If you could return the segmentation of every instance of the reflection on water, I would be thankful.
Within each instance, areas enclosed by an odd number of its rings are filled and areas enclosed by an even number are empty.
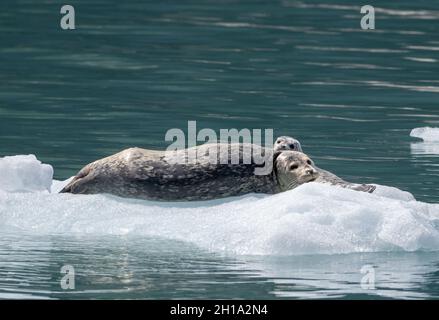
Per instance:
[[[439,142],[430,142],[416,142],[410,144],[412,166],[416,168],[422,168],[422,172],[419,173],[419,179],[420,183],[419,188],[419,193],[424,192],[422,193],[427,194],[433,189],[437,189],[439,178]]]
[[[0,298],[64,298],[69,299],[92,298],[108,299],[116,298],[151,299],[176,298],[229,298],[262,299],[285,298],[393,298],[414,299],[439,297],[438,279],[439,253],[385,253],[276,257],[260,256],[225,256],[200,250],[187,244],[159,239],[105,237],[89,238],[79,238],[60,236],[45,237],[4,234],[0,243]],[[61,290],[60,281],[64,274],[60,273],[61,267],[68,264],[75,267],[75,290]],[[375,271],[375,290],[363,289],[361,285],[362,274],[360,270],[365,265],[373,267]]]
[[[411,143],[410,148],[411,146],[411,153],[414,155],[439,155],[439,142],[419,142],[415,143]],[[436,159],[435,165],[439,166],[439,164]]]

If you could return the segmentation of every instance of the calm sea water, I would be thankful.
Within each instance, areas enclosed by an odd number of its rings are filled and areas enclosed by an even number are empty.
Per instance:
[[[89,162],[131,146],[160,149],[168,146],[163,137],[169,128],[187,128],[187,120],[197,120],[199,128],[273,128],[276,135],[292,135],[301,141],[305,151],[322,167],[352,181],[390,185],[413,193],[419,201],[439,203],[439,156],[409,136],[411,128],[427,126],[439,127],[439,39],[438,34],[439,2],[431,0],[409,1],[367,1],[376,7],[376,31],[360,30],[360,1],[233,1],[161,1],[71,0],[76,10],[77,30],[64,32],[59,26],[61,1],[2,0],[0,7],[0,156],[33,153],[41,160],[54,166],[56,179],[67,179]],[[0,236],[0,297],[93,298],[370,298],[383,297],[424,298],[439,297],[438,278],[439,255],[432,253],[408,253],[289,257],[229,257],[201,251],[186,244],[149,239],[48,237],[13,234]],[[60,264],[66,257],[80,265],[76,291],[66,292],[59,288]],[[364,292],[359,285],[361,275],[358,271],[365,262],[377,266],[379,272],[377,290]]]

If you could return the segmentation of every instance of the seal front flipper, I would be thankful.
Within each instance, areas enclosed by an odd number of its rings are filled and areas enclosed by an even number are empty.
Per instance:
[[[357,191],[367,192],[368,193],[372,193],[376,190],[376,186],[372,185],[369,185],[363,184],[361,185],[357,185],[353,187],[350,188]]]

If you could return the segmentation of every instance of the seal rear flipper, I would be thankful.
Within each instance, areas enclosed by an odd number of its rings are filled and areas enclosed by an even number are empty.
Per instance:
[[[59,193],[70,193],[71,191],[71,182],[61,190],[60,189]]]
[[[78,174],[74,177],[72,181],[67,184],[59,193],[80,193],[82,192],[78,192],[77,188],[76,188],[80,182],[86,182],[82,180],[87,177],[90,173],[91,169],[90,166],[86,166],[78,172]]]

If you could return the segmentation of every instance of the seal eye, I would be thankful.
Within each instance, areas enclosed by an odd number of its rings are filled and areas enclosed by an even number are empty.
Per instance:
[[[282,142],[279,140],[277,140],[276,143],[277,144],[278,144]]]
[[[293,164],[291,165],[290,166],[290,170],[295,170],[299,167],[298,166],[297,164]]]
[[[307,164],[312,165],[311,159],[310,161],[308,158],[307,163]]]
[[[295,145],[294,144],[290,144],[289,146],[293,151],[295,149]]]

